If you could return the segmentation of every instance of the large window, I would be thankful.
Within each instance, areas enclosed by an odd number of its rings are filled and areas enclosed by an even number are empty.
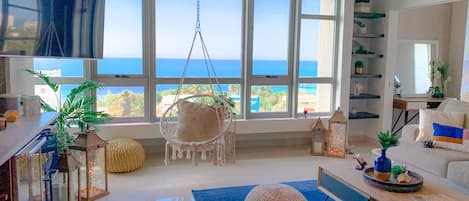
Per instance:
[[[330,113],[333,107],[332,106],[334,99],[333,91],[334,87],[334,77],[336,62],[335,53],[337,16],[336,15],[336,0],[302,0],[302,7],[300,16],[299,39],[298,45],[299,55],[297,77],[298,77],[296,103],[296,111],[299,113],[307,112],[309,114],[313,113],[320,114]]]
[[[94,78],[100,82],[105,86],[95,92],[98,102],[96,108],[101,111],[106,111],[118,121],[124,122],[133,121],[142,121],[150,119],[149,114],[145,115],[146,95],[145,91],[148,87],[146,85],[145,70],[148,66],[144,67],[143,60],[143,25],[143,1],[129,0],[114,0],[106,2],[105,13],[103,59],[99,60],[95,63],[98,66],[94,72]]]
[[[71,89],[75,88],[85,80],[85,76],[84,67],[85,62],[80,59],[66,59],[34,58],[33,61],[33,70],[38,71],[51,77],[51,81],[59,84],[59,89],[57,93],[54,93],[43,81],[38,78],[33,78],[34,88],[34,93],[40,96],[43,100],[57,110],[65,98],[70,93]]]
[[[257,118],[296,117],[306,111],[312,116],[325,115],[330,114],[333,107],[336,69],[336,33],[338,0],[280,0],[276,1],[264,0],[200,0],[200,13],[201,31],[221,88],[214,85],[214,89],[231,97],[235,103],[234,112],[241,118],[249,119]],[[65,94],[70,88],[79,84],[85,79],[92,79],[102,83],[103,87],[95,92],[98,101],[95,109],[110,113],[116,122],[141,121],[156,121],[174,101],[194,35],[196,24],[196,1],[178,0],[114,0],[106,2],[104,42],[104,59],[91,61],[75,60],[35,59],[34,68],[50,75],[61,84],[60,94]],[[215,84],[216,80],[209,80],[200,40],[197,38],[179,97],[211,92],[209,83]],[[35,89],[36,93],[46,96],[49,92],[39,81]],[[89,73],[83,66],[91,66]],[[211,71],[210,78],[215,75]]]
[[[210,92],[209,87],[209,71],[212,78],[216,75],[221,85],[220,90],[216,85],[212,85],[216,93],[224,93],[234,99],[237,104],[235,110],[236,114],[241,114],[241,84],[242,68],[241,61],[243,0],[201,0],[200,5],[200,17],[202,36],[208,49],[214,72],[213,74],[210,63],[208,71],[205,62],[200,39],[196,39],[185,77],[184,84],[181,91],[181,97]],[[155,5],[156,17],[156,72],[156,77],[153,82],[155,86],[156,112],[156,117],[160,117],[168,106],[173,102],[184,69],[187,56],[193,40],[196,26],[196,1],[176,0],[171,1],[163,0],[157,0]],[[212,79],[211,83],[216,83],[216,79]]]
[[[332,105],[334,98],[332,89],[334,84],[335,62],[335,36],[337,16],[336,15],[336,0],[310,0],[292,1],[286,0],[278,1],[254,0],[251,4],[253,14],[252,25],[252,43],[248,42],[248,49],[252,48],[251,58],[247,62],[248,66],[247,89],[249,98],[247,114],[247,118],[264,117],[287,117],[299,115],[306,111],[310,114],[327,114],[331,112]]]

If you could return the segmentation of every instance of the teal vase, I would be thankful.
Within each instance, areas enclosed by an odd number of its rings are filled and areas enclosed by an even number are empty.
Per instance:
[[[380,179],[378,180],[383,180],[385,181],[389,179],[391,175],[391,170],[392,164],[390,159],[386,157],[386,151],[387,150],[383,149],[381,151],[381,156],[376,157],[375,161],[374,162],[374,172],[375,178]]]
[[[431,97],[436,98],[443,98],[444,96],[443,92],[441,90],[437,85],[434,89],[433,96]]]

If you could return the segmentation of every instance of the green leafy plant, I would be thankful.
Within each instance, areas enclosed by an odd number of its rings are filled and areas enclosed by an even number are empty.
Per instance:
[[[362,22],[358,20],[354,20],[354,24],[355,24],[361,28],[363,28],[367,26]]]
[[[401,174],[406,172],[405,168],[401,167],[403,166],[398,165],[394,165],[391,170],[391,172],[394,178],[396,178]]]
[[[375,54],[375,52],[365,49],[365,47],[361,45],[360,44],[359,49],[358,49],[354,52],[357,54]]]
[[[81,85],[71,90],[71,91],[57,108],[55,108],[41,99],[41,106],[44,111],[51,112],[58,112],[59,115],[56,121],[57,129],[56,139],[58,152],[61,153],[66,150],[67,150],[70,144],[73,139],[70,135],[68,131],[73,125],[77,125],[81,133],[85,131],[88,124],[96,124],[103,123],[111,119],[110,115],[101,111],[94,111],[92,107],[96,102],[96,97],[89,95],[92,91],[97,89],[101,86],[99,83],[92,81],[84,81]],[[56,83],[52,82],[46,74],[28,69],[24,70],[32,75],[36,76],[41,79],[44,83],[50,87],[55,94],[58,103],[60,103],[59,97],[57,94],[60,86]]]
[[[364,65],[362,61],[356,61],[355,64],[355,68],[364,68]]]
[[[383,150],[387,150],[388,148],[396,146],[399,144],[399,140],[400,136],[396,133],[390,134],[389,130],[385,132],[380,132],[377,134],[378,140]]]
[[[226,93],[224,93],[217,96],[223,99],[228,103],[231,108],[234,108],[235,106],[235,102],[231,99],[233,98],[229,97]],[[219,103],[222,104],[224,103]]]

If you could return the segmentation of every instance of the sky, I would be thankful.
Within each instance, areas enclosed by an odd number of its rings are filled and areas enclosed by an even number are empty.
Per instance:
[[[231,59],[240,60],[241,54],[242,0],[201,0],[201,23],[204,40],[213,59]],[[158,58],[186,58],[194,33],[196,13],[196,0],[156,0],[156,45]],[[104,57],[141,57],[142,53],[142,32],[141,1],[135,0],[114,0],[106,2],[104,48]],[[277,60],[285,60],[288,49],[289,0],[254,0],[254,32],[253,53],[254,59]],[[308,60],[314,60],[317,56],[318,46],[318,31],[319,23],[311,21],[302,30],[305,34],[301,47],[302,52],[301,57]],[[303,0],[303,11],[318,12],[320,1],[325,1],[329,2],[334,0]],[[199,40],[194,50],[193,58],[202,58],[200,43]]]

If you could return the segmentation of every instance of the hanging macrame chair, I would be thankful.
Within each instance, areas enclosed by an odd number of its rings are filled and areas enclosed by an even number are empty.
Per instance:
[[[165,156],[165,165],[169,164],[170,158],[170,153],[172,160],[185,157],[192,160],[193,165],[197,165],[198,158],[204,159],[211,158],[215,164],[220,165],[224,163],[225,150],[226,146],[225,139],[225,135],[229,130],[231,126],[233,118],[233,114],[230,105],[224,97],[219,81],[216,76],[215,69],[210,57],[201,32],[200,23],[200,0],[197,0],[197,16],[195,32],[185,64],[181,79],[175,95],[173,104],[166,110],[160,120],[160,129],[161,135],[166,139]],[[194,47],[198,38],[200,41],[204,60],[204,64],[208,77],[208,92],[205,94],[197,94],[193,95],[181,94]],[[215,85],[218,92],[215,92],[214,85]]]

